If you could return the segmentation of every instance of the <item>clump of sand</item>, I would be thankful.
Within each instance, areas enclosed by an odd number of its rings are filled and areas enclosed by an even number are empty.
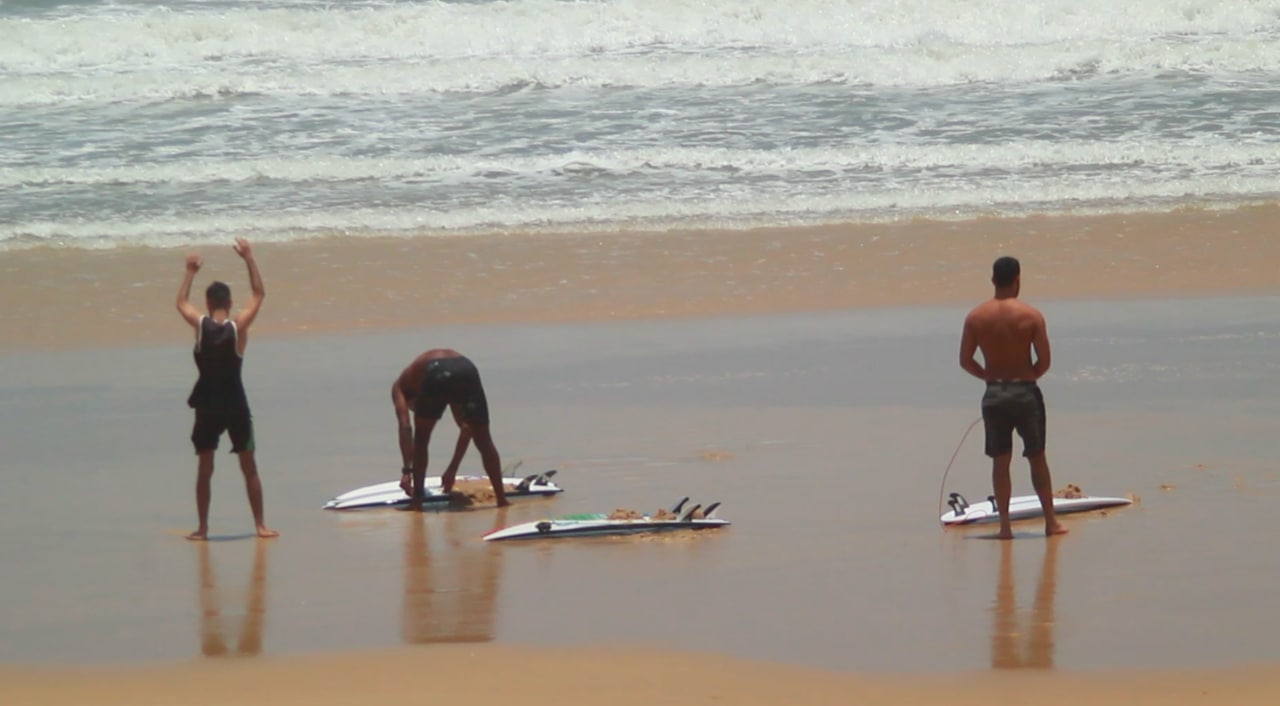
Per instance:
[[[1085,496],[1080,486],[1070,483],[1053,493],[1054,497],[1067,499],[1076,498],[1081,498]]]
[[[456,482],[449,495],[449,505],[455,507],[467,507],[478,505],[496,503],[496,498],[492,486],[487,480],[480,481],[476,480],[461,480]],[[509,484],[504,484],[504,489],[508,494],[516,491],[516,486]]]
[[[644,517],[643,513],[635,510],[621,508],[616,509],[608,515],[608,519],[613,520],[634,520],[643,519]]]
[[[645,519],[645,515],[639,511],[623,508],[617,508],[607,516],[609,520],[634,520]],[[670,510],[662,507],[647,517],[652,520],[677,520],[680,516]],[[695,519],[702,519],[706,516],[700,508],[694,511],[691,517]]]
[[[702,460],[716,462],[733,459],[734,455],[728,451],[717,449],[705,449],[698,452],[698,457]]]

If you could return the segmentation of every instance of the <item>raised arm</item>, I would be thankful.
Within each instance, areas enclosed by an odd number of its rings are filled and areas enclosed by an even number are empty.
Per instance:
[[[246,332],[256,318],[265,295],[265,289],[249,242],[243,238],[237,238],[234,248],[236,252],[246,263],[250,280],[251,296],[249,301],[235,317],[236,328],[241,332]]]
[[[960,345],[959,360],[960,367],[971,375],[980,379],[986,380],[986,371],[984,366],[976,360],[977,346],[977,337],[971,317],[967,317],[965,321]]]
[[[194,328],[198,327],[202,316],[199,310],[189,302],[190,291],[196,274],[202,265],[200,255],[192,253],[186,257],[185,274],[177,295],[176,306],[181,316]]]
[[[1051,363],[1051,352],[1046,322],[1042,314],[1036,311],[1036,329],[1032,341],[1032,345],[1036,358],[1032,367],[1037,379],[1048,373]]]

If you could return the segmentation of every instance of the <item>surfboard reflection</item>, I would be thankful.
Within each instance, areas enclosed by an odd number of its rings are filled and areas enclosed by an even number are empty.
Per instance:
[[[490,543],[479,542],[474,513],[443,513],[433,517],[427,514],[407,513],[404,563],[405,588],[402,615],[402,636],[405,642],[414,644],[448,642],[486,642],[493,639],[497,597],[500,580],[500,565],[497,548]],[[506,508],[496,511],[495,528],[505,526]],[[427,521],[432,519],[432,528],[427,528]]]
[[[225,635],[225,624],[223,616],[223,602],[218,589],[214,566],[211,556],[211,542],[199,542],[199,555],[201,622],[201,653],[208,657],[241,656],[257,656],[261,651],[263,630],[266,608],[266,541],[252,540],[255,546],[251,573],[245,598],[243,618],[240,622],[234,650],[229,649]]]
[[[1016,596],[1012,555],[1014,542],[1001,542],[1001,555],[991,639],[991,664],[994,669],[1051,669],[1054,665],[1054,634],[1057,557],[1060,536],[1046,539],[1039,578],[1029,617],[1025,624],[1019,613]]]

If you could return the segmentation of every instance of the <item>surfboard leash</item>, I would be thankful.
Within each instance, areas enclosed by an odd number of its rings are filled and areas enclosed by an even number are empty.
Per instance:
[[[943,499],[945,495],[945,483],[950,470],[967,437],[975,426],[982,421],[982,417],[980,416],[967,427],[944,470],[940,486],[937,510],[940,516],[943,503]]]

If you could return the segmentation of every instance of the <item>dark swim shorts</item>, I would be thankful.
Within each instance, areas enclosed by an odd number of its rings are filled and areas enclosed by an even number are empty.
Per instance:
[[[991,457],[1000,456],[1011,452],[1013,448],[1012,434],[1015,429],[1024,442],[1023,456],[1028,457],[1041,453],[1045,450],[1046,430],[1046,414],[1042,392],[1034,381],[1014,382],[988,382],[981,406],[986,435],[985,454]]]
[[[478,370],[467,357],[459,357],[432,359],[426,366],[424,378],[414,404],[414,415],[439,420],[447,406],[456,407],[463,422],[475,425],[489,425],[489,412],[486,398]]]
[[[232,444],[231,453],[238,453],[255,450],[255,445],[251,414],[247,411],[216,411],[196,408],[191,440],[197,453],[214,450],[218,447],[219,439],[223,432],[227,432]]]

